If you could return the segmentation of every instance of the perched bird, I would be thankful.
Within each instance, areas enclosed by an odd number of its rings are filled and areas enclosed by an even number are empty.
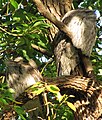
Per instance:
[[[73,10],[65,14],[63,18],[62,17],[62,22],[66,24],[67,25],[69,29],[72,34],[72,43],[76,48],[81,49],[81,50],[86,56],[90,56],[90,55],[92,51],[93,46],[95,45],[96,39],[95,40],[96,34],[96,16],[94,12],[95,11],[89,10],[80,9],[78,10]]]
[[[72,71],[74,71],[77,65],[80,64],[78,49],[82,54],[88,57],[90,57],[90,55],[92,51],[93,46],[95,45],[96,39],[95,40],[96,34],[96,14],[95,16],[94,11],[90,10],[82,9],[77,9],[79,10],[74,10],[67,12],[64,16],[61,21],[66,24],[68,28],[71,33],[72,37],[71,39],[64,33],[61,31],[60,30],[56,36],[55,44],[55,48],[54,52],[56,57],[58,71],[58,75],[70,75]]]
[[[24,92],[25,90],[26,89],[42,79],[42,77],[40,73],[37,69],[37,65],[36,64],[33,60],[29,60],[29,63],[24,62],[22,57],[17,57],[17,59],[16,57],[14,61],[9,60],[11,61],[6,62],[7,66],[7,82],[10,88],[14,89],[15,92],[14,97],[15,98],[17,98],[20,94]]]

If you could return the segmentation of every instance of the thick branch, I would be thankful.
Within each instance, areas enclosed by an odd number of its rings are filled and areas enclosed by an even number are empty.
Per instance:
[[[73,88],[79,90],[77,89],[81,90],[86,91],[88,88],[93,87],[95,88],[92,90],[101,89],[102,87],[102,85],[96,80],[89,78],[78,76],[60,76],[62,77],[48,78],[44,78],[44,81],[48,83],[49,84],[51,84],[59,86],[62,88]]]
[[[74,95],[75,97],[76,98],[72,98],[74,104],[77,110],[75,113],[76,117],[75,119],[78,120],[82,120],[86,119],[86,115],[87,115],[89,120],[93,120],[94,119],[96,120],[101,117],[102,111],[101,112],[102,108],[102,85],[97,81],[93,79],[83,77],[79,76],[61,76],[63,77],[49,78],[44,78],[43,81],[46,82],[51,85],[51,84],[56,85],[60,88],[62,93],[64,93],[65,92],[67,94]],[[26,101],[24,102],[27,102],[27,98]],[[25,99],[21,99],[24,100],[25,100]],[[23,97],[25,98],[25,96]],[[20,100],[19,98],[18,100]],[[67,93],[66,92],[67,91]]]
[[[72,94],[74,95],[76,100],[74,102],[75,107],[77,108],[77,112],[75,114],[76,118],[74,119],[78,120],[82,120],[86,119],[86,115],[89,120],[94,120],[92,119],[99,120],[97,119],[102,118],[102,85],[97,81],[92,79],[79,76],[74,77],[72,76],[61,76],[63,77],[59,77],[52,79],[48,79],[50,78],[46,79],[46,77],[44,80],[49,84],[53,84],[59,86],[59,87],[62,91],[64,94],[64,88],[66,93],[67,90],[67,94],[68,93],[72,95]]]
[[[83,77],[79,76],[65,76],[53,78],[43,78],[38,70],[34,66],[33,62],[26,63],[22,61],[22,59],[17,58],[13,61],[9,61],[7,65],[8,65],[8,78],[9,76],[8,80],[9,86],[13,88],[16,91],[15,98],[19,97],[20,93],[22,98],[16,99],[23,102],[22,103],[29,101],[29,98],[25,100],[25,93],[24,96],[22,94],[25,90],[26,89],[37,82],[38,81],[48,82],[46,83],[49,84],[53,84],[59,86],[59,88],[62,90],[60,91],[64,93],[69,92],[67,93],[70,94],[74,94],[76,99],[74,102],[75,107],[76,105],[77,111],[75,114],[77,116],[78,120],[82,120],[86,119],[86,115],[88,116],[89,120],[93,120],[94,119],[96,120],[101,116],[102,112],[101,113],[102,107],[102,85],[97,81],[93,79]],[[71,90],[71,93],[68,93],[70,92]],[[19,83],[18,81],[19,79]]]
[[[66,25],[60,21],[55,18],[57,17],[55,17],[48,11],[47,10],[44,6],[42,2],[39,0],[32,0],[35,2],[40,13],[44,16],[55,25],[57,26],[55,27],[57,27],[62,31],[65,33],[67,34],[65,35],[68,35],[71,39],[72,37],[71,33]]]

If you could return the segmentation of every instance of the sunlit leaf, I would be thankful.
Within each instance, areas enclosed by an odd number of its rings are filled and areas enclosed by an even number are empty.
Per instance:
[[[38,45],[42,46],[42,47],[46,48],[45,42],[44,44],[43,41],[40,40],[40,42],[38,42]]]
[[[36,82],[36,84],[35,84],[30,87],[30,89],[38,87],[42,87],[44,85],[40,82]]]
[[[37,89],[32,92],[31,93],[35,95],[38,95],[42,93],[43,91],[44,93],[45,88],[44,87],[42,88]]]
[[[76,109],[74,105],[70,102],[67,102],[67,105],[74,111],[76,111]]]
[[[34,26],[35,27],[39,26],[41,23],[41,21],[39,21],[35,23]]]
[[[92,7],[91,6],[87,7],[91,10],[92,10]]]
[[[19,22],[21,18],[19,17],[13,17],[13,21],[15,21]]]
[[[25,16],[28,21],[30,22],[30,20],[28,16],[27,15]]]
[[[60,90],[57,86],[53,85],[46,85],[46,89],[51,92],[54,93],[56,93],[57,94]]]
[[[72,95],[67,96],[70,97],[74,98],[76,96]]]
[[[24,58],[25,57],[28,61],[30,59],[28,55],[27,56],[27,51],[26,50],[22,50]]]
[[[64,97],[64,95],[63,97],[59,91],[56,95],[56,96],[59,101],[60,103]]]
[[[10,2],[15,9],[19,8],[18,7],[18,2],[17,4],[16,0],[10,0]]]
[[[24,103],[20,102],[14,100],[13,102],[20,105]]]
[[[15,93],[14,89],[10,88],[7,90],[11,93]]]

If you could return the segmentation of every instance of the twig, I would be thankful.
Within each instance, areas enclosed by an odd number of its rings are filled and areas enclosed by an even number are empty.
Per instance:
[[[48,56],[49,57],[53,56],[51,55],[53,54],[44,49],[34,44],[31,44],[32,47],[39,52],[41,52],[43,54]]]
[[[44,101],[46,105],[46,111],[47,109],[46,113],[47,112],[46,116],[49,117],[49,105],[47,104],[48,102],[47,97],[47,93],[44,93]]]
[[[53,61],[53,58],[50,58],[48,61],[48,63],[47,61],[45,65],[42,69],[41,74],[42,74],[44,70],[47,66],[49,64]]]
[[[0,26],[0,30],[8,34],[16,37],[23,36],[23,34],[17,34],[11,33],[7,31],[1,27]]]

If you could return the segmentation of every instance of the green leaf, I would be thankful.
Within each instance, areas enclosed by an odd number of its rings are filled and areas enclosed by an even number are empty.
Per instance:
[[[29,57],[27,54],[27,51],[26,50],[22,50],[23,54],[24,57],[29,61],[30,58]]]
[[[76,109],[74,105],[70,102],[67,102],[67,105],[74,111],[76,111]]]
[[[3,42],[5,43],[1,43],[0,46],[1,47],[7,46],[7,42]]]
[[[28,21],[30,22],[30,18],[27,16],[25,16]]]
[[[29,88],[26,90],[25,91],[25,92],[32,93],[34,95],[38,95],[45,91],[45,87],[42,86],[44,85],[40,82],[37,82],[37,83],[33,85]]]
[[[16,0],[10,0],[10,2],[15,9],[19,8],[18,7],[18,2],[17,4]]]
[[[26,90],[30,90],[34,88],[42,87],[44,85],[40,82],[36,82],[36,83]]]
[[[13,17],[13,21],[15,21],[19,22],[21,18],[19,17]]]
[[[47,90],[53,93],[56,93],[57,94],[60,90],[57,86],[53,85],[47,85],[46,88]]]
[[[11,93],[15,93],[14,89],[10,88],[7,90]]]
[[[26,120],[26,118],[22,115],[25,115],[26,114],[23,108],[19,106],[14,106],[14,109],[17,113],[22,119],[22,120]]]
[[[26,120],[26,119],[21,113],[20,116],[22,119],[22,120]]]
[[[7,101],[3,98],[0,98],[0,103],[3,104],[8,105]]]
[[[31,93],[35,95],[38,95],[42,93],[43,91],[44,93],[45,88],[44,87],[42,88],[37,89],[32,92]]]
[[[38,45],[42,46],[42,47],[46,48],[46,44],[44,43],[42,43],[44,42],[40,40],[38,43]]]
[[[35,27],[39,26],[41,23],[41,21],[39,21],[35,23],[34,26]]]
[[[72,95],[67,96],[73,98],[76,96]]]
[[[19,114],[25,114],[25,112],[23,108],[19,106],[14,106],[14,110],[18,113],[17,114],[21,115]]]
[[[64,97],[64,95],[63,97],[59,91],[56,95],[56,96],[60,103],[63,99]]]
[[[2,8],[2,0],[0,0],[0,8]]]

